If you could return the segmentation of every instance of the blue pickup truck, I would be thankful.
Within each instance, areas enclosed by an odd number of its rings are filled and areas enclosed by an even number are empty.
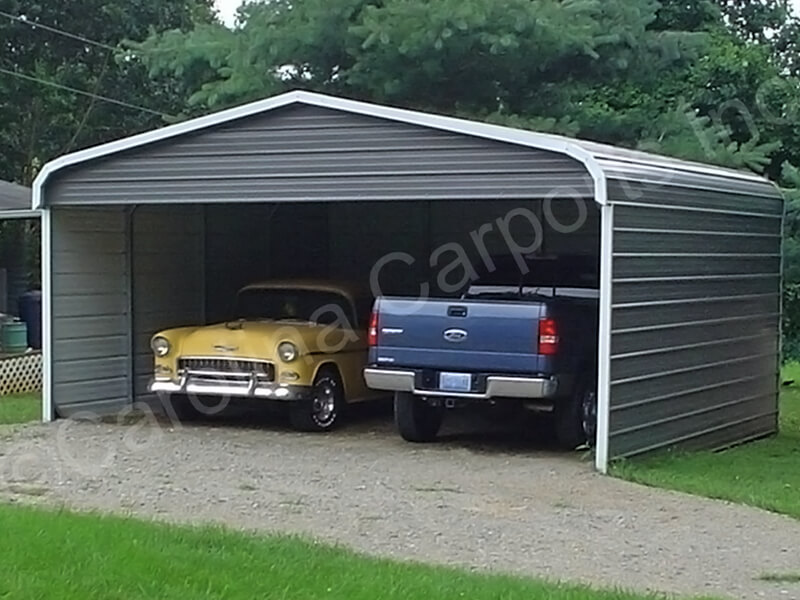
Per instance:
[[[586,274],[573,270],[559,273],[559,265],[576,265],[553,259],[550,263],[534,262],[526,274],[497,272],[473,283],[459,298],[378,298],[374,306],[369,333],[369,359],[364,374],[369,388],[394,392],[395,421],[400,435],[409,442],[427,442],[435,440],[446,412],[474,402],[493,404],[515,403],[529,410],[552,413],[557,441],[568,450],[594,441],[597,413],[596,384],[598,300],[594,268]],[[560,285],[547,284],[555,275]]]

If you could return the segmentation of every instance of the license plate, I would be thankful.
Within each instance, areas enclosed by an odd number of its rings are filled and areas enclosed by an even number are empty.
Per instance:
[[[463,392],[467,392],[471,391],[471,375],[468,374],[443,372],[439,374],[439,388],[444,391]]]

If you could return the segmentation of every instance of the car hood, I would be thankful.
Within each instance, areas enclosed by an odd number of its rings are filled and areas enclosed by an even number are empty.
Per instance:
[[[345,331],[302,321],[233,321],[200,327],[184,336],[180,344],[179,355],[203,357],[211,356],[262,359],[274,359],[278,344],[284,341],[289,341],[297,345],[301,353],[335,350],[345,337]]]

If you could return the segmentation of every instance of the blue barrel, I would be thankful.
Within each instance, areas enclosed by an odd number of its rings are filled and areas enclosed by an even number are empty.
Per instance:
[[[20,318],[27,324],[27,346],[36,350],[40,350],[42,346],[41,340],[42,322],[42,293],[38,290],[31,290],[19,297],[18,305]]]
[[[25,322],[14,320],[5,320],[2,325],[2,331],[0,331],[0,340],[2,344],[3,353],[14,354],[24,353],[28,349],[27,338],[27,327]]]

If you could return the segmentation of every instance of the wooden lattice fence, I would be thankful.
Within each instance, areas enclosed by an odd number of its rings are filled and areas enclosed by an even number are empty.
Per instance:
[[[25,354],[0,358],[0,396],[29,393],[42,390],[42,356],[40,352],[31,352]]]

